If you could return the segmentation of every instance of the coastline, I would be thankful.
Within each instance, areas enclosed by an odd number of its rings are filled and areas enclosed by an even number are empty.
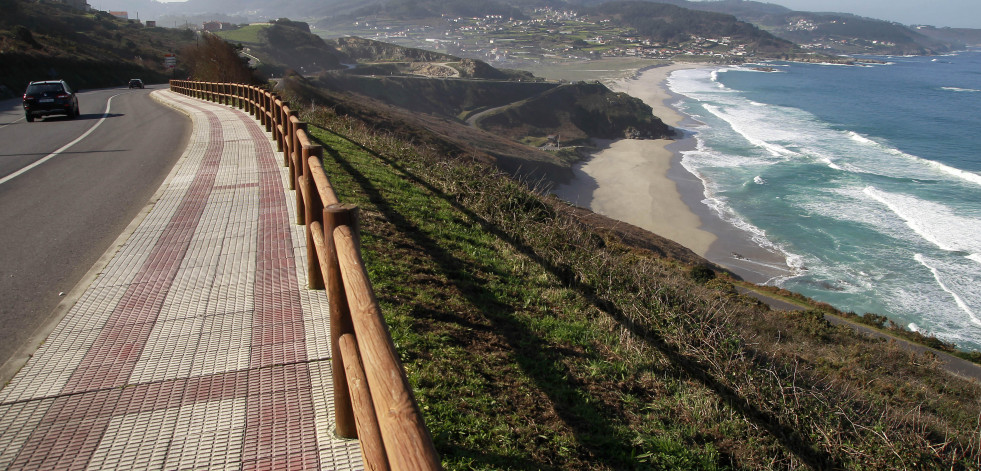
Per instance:
[[[573,168],[574,180],[555,188],[554,193],[562,199],[612,218],[629,223],[680,243],[703,257],[716,238],[714,234],[700,229],[701,221],[684,202],[674,182],[667,175],[675,153],[668,149],[668,145],[677,141],[670,139],[642,140],[623,139],[614,141],[599,141],[600,150],[593,153],[587,161]],[[672,71],[700,66],[696,64],[675,63],[641,70],[634,78],[615,82],[611,88],[639,98],[654,109],[654,114],[671,127],[675,127],[685,118],[663,102],[667,97],[660,85]]]
[[[694,149],[696,142],[693,136],[685,135],[675,139],[602,141],[600,150],[573,169],[574,179],[552,191],[562,199],[612,218],[626,222],[677,242],[710,261],[726,268],[747,281],[758,283],[793,275],[783,256],[764,249],[750,239],[750,235],[729,224],[703,203],[705,189],[701,181],[682,166],[682,152]],[[670,106],[669,102],[677,99],[667,88],[666,82],[670,74],[677,70],[715,66],[695,63],[672,63],[639,70],[633,78],[612,82],[610,88],[640,99],[653,108],[654,115],[673,128],[680,128],[689,118]]]

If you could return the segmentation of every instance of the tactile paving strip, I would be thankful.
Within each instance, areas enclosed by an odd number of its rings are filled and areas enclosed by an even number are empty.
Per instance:
[[[191,141],[150,212],[20,373],[0,393],[0,469],[319,469],[362,469],[358,442],[333,437],[328,313],[325,292],[305,289],[305,236],[295,221],[294,195],[286,189],[287,174],[267,134],[245,112],[163,91],[156,91],[155,97],[190,114],[194,126]]]

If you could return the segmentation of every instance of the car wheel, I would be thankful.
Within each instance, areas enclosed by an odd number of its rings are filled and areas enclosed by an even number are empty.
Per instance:
[[[25,117],[27,122],[33,122],[34,120],[34,116],[28,113],[27,113]]]

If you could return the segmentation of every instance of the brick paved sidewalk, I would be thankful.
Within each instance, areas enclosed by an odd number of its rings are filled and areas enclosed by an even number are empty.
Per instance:
[[[324,292],[305,289],[305,238],[295,222],[292,193],[285,190],[286,172],[270,138],[251,117],[240,110],[157,90],[153,97],[192,115],[193,129],[188,147],[142,221],[27,364],[0,393],[0,469],[353,469],[362,467],[358,442],[333,437],[327,300]]]

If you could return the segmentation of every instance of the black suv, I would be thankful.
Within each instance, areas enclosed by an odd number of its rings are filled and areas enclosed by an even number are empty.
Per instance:
[[[62,114],[72,119],[80,115],[76,93],[62,80],[44,81],[31,82],[23,96],[23,105],[27,122],[33,122],[35,117],[57,114]]]
[[[144,87],[143,81],[140,79],[130,79],[128,86],[130,89],[134,88],[138,88],[143,89]]]

